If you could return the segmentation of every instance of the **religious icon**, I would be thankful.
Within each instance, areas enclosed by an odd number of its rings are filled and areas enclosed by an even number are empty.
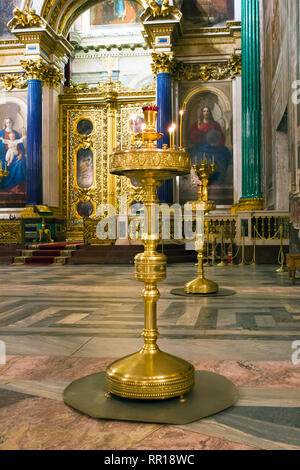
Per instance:
[[[206,155],[211,161],[214,159],[216,166],[216,172],[210,177],[210,183],[214,182],[224,184],[229,165],[232,161],[231,153],[225,144],[226,138],[219,123],[215,121],[211,110],[208,106],[204,106],[200,110],[199,118],[193,125],[189,135],[189,140],[193,145],[188,149],[193,162],[196,160],[202,160]]]
[[[143,130],[143,126],[145,125],[145,121],[143,116],[137,116],[135,117],[134,126],[134,133],[137,134],[141,134]],[[131,119],[130,121],[130,129],[131,133],[133,129],[133,123]]]
[[[93,185],[94,179],[93,159],[94,159],[93,153],[91,149],[79,149],[77,156],[77,183],[79,187],[85,189],[89,188]]]
[[[232,114],[218,94],[210,91],[203,91],[195,94],[187,104],[186,109],[184,123],[184,146],[190,155],[192,164],[199,162],[205,158],[216,164],[216,170],[210,178],[208,187],[209,199],[213,200],[219,205],[230,205],[233,201],[233,168],[232,145]],[[181,188],[180,190],[182,203],[197,197],[197,188],[199,184],[199,180],[192,167],[191,176],[181,178]]]
[[[139,17],[144,8],[136,2],[132,0],[105,0],[91,9],[91,25],[95,26],[111,24],[119,24],[123,23],[126,24],[139,23]]]
[[[1,180],[0,184],[1,204],[23,204],[25,203],[26,181],[26,164],[25,153],[26,153],[24,144],[25,142],[25,136],[23,136],[15,129],[13,119],[8,116],[4,119],[3,127],[0,131],[0,165],[3,170],[6,166],[9,175]]]

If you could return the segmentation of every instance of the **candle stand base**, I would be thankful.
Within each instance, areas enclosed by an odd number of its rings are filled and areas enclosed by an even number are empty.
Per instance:
[[[157,347],[153,350],[147,350],[145,347],[139,352],[118,360],[109,366],[106,371],[107,377],[107,389],[113,394],[126,398],[147,400],[165,399],[183,395],[189,392],[194,384],[194,367],[189,363],[182,359],[163,352]]]
[[[218,413],[234,405],[238,399],[238,391],[232,382],[220,375],[206,371],[195,371],[195,385],[191,391],[182,398],[171,398],[164,400],[135,400],[118,397],[107,393],[106,378],[106,372],[93,374],[75,381],[66,388],[63,395],[64,402],[71,407],[93,418],[126,421],[180,425],[187,424]]]

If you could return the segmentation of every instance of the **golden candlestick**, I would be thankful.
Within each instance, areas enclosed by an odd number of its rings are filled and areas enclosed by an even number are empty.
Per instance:
[[[0,172],[0,184],[2,180],[2,179],[8,176],[9,173],[7,169],[6,170],[6,165],[5,163],[5,167],[4,171],[1,167]]]
[[[182,110],[179,111],[180,117],[180,148],[182,148],[182,129],[183,117],[184,111]]]
[[[209,294],[218,292],[218,286],[216,283],[205,278],[204,273],[204,234],[197,234],[196,239],[196,244],[195,248],[198,253],[198,277],[194,280],[187,283],[184,288],[187,294]],[[193,165],[193,169],[200,180],[201,184],[198,188],[198,200],[190,202],[194,210],[201,205],[202,205],[205,215],[216,208],[216,204],[212,201],[208,201],[208,184],[210,176],[215,172],[216,168],[214,162],[210,163],[204,155],[204,157],[201,163]]]
[[[144,108],[146,127],[144,133],[145,147],[141,149],[133,149],[129,151],[119,151],[110,156],[110,173],[117,175],[124,175],[131,179],[135,179],[144,190],[144,197],[143,201],[147,218],[147,231],[143,235],[142,239],[145,251],[135,257],[135,278],[145,284],[142,296],[144,301],[145,317],[143,334],[144,340],[144,345],[141,351],[116,361],[106,369],[107,386],[110,393],[126,398],[152,400],[169,398],[183,395],[189,392],[194,384],[194,367],[186,361],[161,351],[156,343],[158,335],[157,320],[157,303],[160,296],[156,283],[163,281],[166,277],[166,256],[156,251],[159,240],[159,235],[155,230],[154,209],[157,202],[157,189],[167,180],[178,175],[188,174],[190,170],[190,157],[184,152],[166,148],[160,149],[155,148],[154,141],[159,139],[161,135],[154,130],[154,124],[158,110],[151,108]]]
[[[176,424],[185,424],[219,412],[233,405],[238,399],[236,387],[224,377],[207,371],[195,371],[193,366],[187,361],[161,351],[157,344],[158,331],[157,322],[157,303],[160,297],[156,284],[166,278],[166,256],[156,251],[159,239],[154,218],[156,214],[157,189],[164,181],[176,176],[188,174],[190,170],[190,159],[187,153],[170,148],[165,143],[162,149],[157,149],[156,141],[162,136],[152,127],[156,118],[157,110],[147,108],[143,111],[151,111],[144,133],[144,146],[139,149],[133,148],[129,150],[117,151],[110,157],[110,173],[117,175],[124,175],[137,181],[144,191],[143,201],[147,223],[142,239],[145,248],[143,253],[137,255],[135,259],[135,278],[145,284],[142,295],[144,302],[144,346],[140,351],[118,360],[109,365],[106,371],[90,375],[74,381],[64,390],[63,397],[66,404],[95,418],[124,420]]]

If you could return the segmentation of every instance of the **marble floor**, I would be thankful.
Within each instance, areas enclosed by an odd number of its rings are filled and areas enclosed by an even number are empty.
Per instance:
[[[207,269],[207,276],[226,289],[232,289],[237,293],[233,296],[197,299],[175,296],[170,292],[195,277],[196,268],[193,264],[169,265],[167,280],[159,285],[161,296],[158,315],[160,335],[159,342],[161,349],[189,360],[199,370],[208,370],[222,374],[234,382],[239,389],[240,398],[235,406],[223,412],[188,425],[179,426],[98,420],[91,419],[67,407],[62,400],[62,391],[72,380],[103,370],[112,360],[140,349],[142,342],[140,334],[143,327],[143,304],[140,296],[142,285],[133,279],[133,266],[82,265],[66,266],[0,266],[0,449],[57,449],[154,450],[267,449],[300,449],[300,366],[295,359],[300,358],[300,285],[292,286],[286,273],[278,274],[275,266],[215,267]],[[1,355],[1,346],[6,348],[6,356]]]

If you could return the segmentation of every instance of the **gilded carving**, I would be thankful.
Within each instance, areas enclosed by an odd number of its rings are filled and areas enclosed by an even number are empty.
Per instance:
[[[63,74],[55,67],[46,63],[46,62],[41,59],[35,60],[31,59],[29,60],[21,60],[20,62],[23,68],[28,79],[38,79],[44,81],[45,85],[56,88],[59,87],[63,79]]]
[[[5,220],[0,220],[0,244],[22,244],[24,241],[24,225],[22,220]]]
[[[180,18],[182,17],[182,13],[175,7],[171,5],[169,0],[162,0],[161,4],[156,0],[147,0],[148,6],[148,7],[143,14],[141,18],[143,22],[147,17],[149,15],[154,18],[166,18],[173,14]]]
[[[30,28],[44,25],[45,24],[45,20],[38,15],[37,15],[35,10],[31,8],[25,9],[23,11],[18,8],[17,8],[13,10],[14,17],[9,23],[7,28],[11,29],[19,27],[26,28]]]
[[[104,103],[101,105],[88,105],[82,104],[62,105],[62,139],[63,143],[62,148],[62,193],[61,193],[63,212],[67,215],[67,225],[66,229],[68,238],[80,238],[83,234],[83,217],[78,214],[77,207],[78,203],[90,203],[93,207],[93,216],[95,216],[97,207],[102,203],[107,201],[107,111]],[[95,175],[93,187],[89,188],[80,188],[76,182],[76,162],[77,154],[76,149],[83,148],[91,148],[92,145],[94,158],[94,173]],[[84,117],[93,123],[93,131],[91,136],[81,136],[75,129],[74,124]]]
[[[177,63],[176,59],[174,57],[174,53],[158,52],[160,53],[152,53],[152,58],[153,62],[152,65],[152,69],[154,74],[163,73],[173,73],[176,71]]]
[[[206,82],[213,80],[222,80],[235,77],[242,74],[241,55],[233,54],[226,63],[204,64],[185,64],[181,62],[177,63],[176,69],[173,72],[174,78],[177,80],[198,80]]]
[[[44,81],[46,85],[52,88],[59,88],[63,80],[63,73],[60,72],[56,67],[49,65],[47,71],[44,76]]]
[[[96,232],[97,226],[98,224],[101,220],[101,218],[85,218],[83,222],[83,234],[84,244],[89,245],[103,245],[114,244],[116,240],[105,239],[107,240],[102,240],[97,237]]]
[[[3,84],[4,88],[8,91],[10,91],[14,89],[24,89],[28,87],[27,81],[24,76],[24,74],[8,74],[0,76],[0,80]]]

